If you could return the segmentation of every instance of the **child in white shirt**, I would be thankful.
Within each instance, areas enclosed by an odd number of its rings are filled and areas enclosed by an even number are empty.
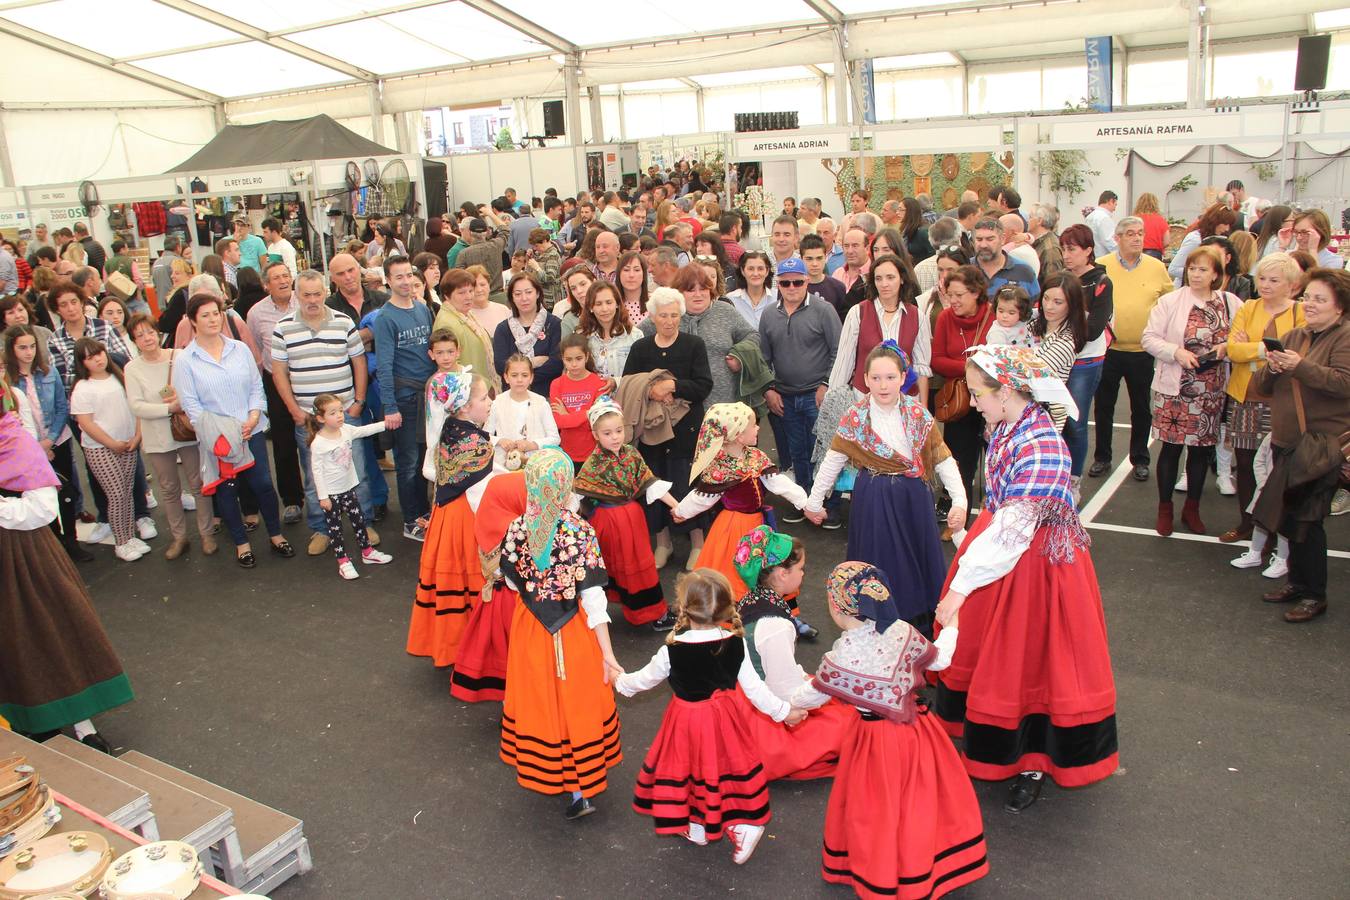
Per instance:
[[[508,358],[503,376],[509,390],[494,399],[485,428],[491,438],[494,449],[494,469],[501,471],[515,471],[521,469],[529,457],[543,447],[560,447],[560,435],[548,399],[530,390],[533,380],[533,364],[527,356],[517,353]]]
[[[1005,285],[995,294],[995,324],[991,326],[985,344],[990,345],[1009,345],[1029,348],[1033,345],[1029,327],[1032,312],[1030,296],[1021,288],[1011,285]]]
[[[386,427],[383,421],[361,426],[346,425],[341,399],[332,394],[321,394],[316,399],[308,423],[312,475],[317,496],[325,518],[330,544],[336,556],[341,577],[350,581],[359,577],[344,545],[342,514],[347,514],[362,550],[361,561],[365,564],[385,564],[393,561],[391,556],[375,549],[370,544],[356,489],[359,480],[352,456],[352,441],[382,432]]]

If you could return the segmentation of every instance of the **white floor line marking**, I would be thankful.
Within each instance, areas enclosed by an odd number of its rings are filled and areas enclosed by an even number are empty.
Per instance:
[[[1125,479],[1131,475],[1134,466],[1132,462],[1127,458],[1115,469],[1088,502],[1080,511],[1080,520],[1085,526],[1090,524],[1106,504],[1110,501]]]
[[[1085,527],[1090,529],[1160,538],[1155,529],[1133,526],[1094,522],[1085,522]],[[1237,542],[1230,544],[1223,544],[1215,536],[1175,532],[1169,538],[1182,540],[1220,545],[1237,549],[1245,548],[1250,546],[1250,541]],[[1350,559],[1350,551],[1328,550],[1328,558]]]

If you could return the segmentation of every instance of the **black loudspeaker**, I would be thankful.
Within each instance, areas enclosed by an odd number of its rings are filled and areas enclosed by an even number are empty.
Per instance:
[[[544,126],[544,134],[548,137],[556,137],[563,136],[565,132],[563,106],[563,101],[559,100],[543,102]]]
[[[1299,92],[1323,90],[1326,85],[1331,39],[1331,35],[1314,35],[1299,38],[1294,89]]]

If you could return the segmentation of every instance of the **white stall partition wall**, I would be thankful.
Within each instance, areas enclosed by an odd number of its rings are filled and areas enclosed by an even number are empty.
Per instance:
[[[533,197],[542,197],[546,188],[556,188],[560,197],[573,196],[587,185],[585,160],[587,154],[601,153],[603,174],[607,182],[617,188],[621,175],[634,170],[624,169],[624,164],[636,165],[640,156],[636,143],[553,147],[457,154],[439,158],[450,168],[451,209],[467,201],[482,204],[502,195],[507,187],[515,188],[518,198],[528,203]]]

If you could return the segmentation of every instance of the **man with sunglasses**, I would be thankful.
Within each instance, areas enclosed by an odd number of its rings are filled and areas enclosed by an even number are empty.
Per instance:
[[[776,378],[765,394],[777,446],[789,450],[796,483],[804,487],[813,483],[812,453],[815,441],[815,425],[838,347],[842,324],[834,306],[817,294],[808,294],[806,265],[800,258],[792,257],[777,264],[778,303],[762,312],[759,327],[761,350]],[[837,496],[827,503],[826,529],[840,528]],[[804,518],[800,511],[791,510],[783,521],[798,522]]]

